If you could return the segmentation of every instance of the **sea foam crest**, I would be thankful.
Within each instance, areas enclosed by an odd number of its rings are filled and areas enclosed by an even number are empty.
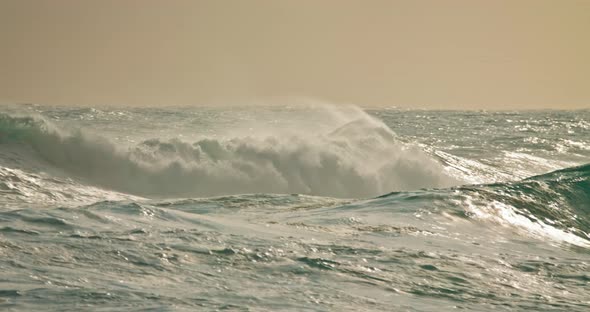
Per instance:
[[[179,140],[148,139],[133,147],[122,147],[107,139],[78,130],[63,130],[40,118],[0,115],[0,144],[11,147],[26,145],[35,156],[70,175],[92,184],[119,191],[145,196],[212,196],[222,194],[255,193],[295,193],[342,197],[365,197],[379,195],[390,191],[449,186],[458,182],[444,173],[444,167],[417,147],[400,142],[388,127],[359,109],[349,107],[345,109],[323,109],[315,112],[325,114],[322,125],[315,130],[308,126],[297,131],[281,131],[280,126],[256,135],[219,139],[205,138],[192,143]]]

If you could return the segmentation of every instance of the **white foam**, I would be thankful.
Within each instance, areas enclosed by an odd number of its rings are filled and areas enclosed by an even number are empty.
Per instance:
[[[299,129],[291,124],[289,131],[282,129],[280,123],[273,129],[268,128],[251,136],[238,136],[226,139],[203,139],[193,143],[176,140],[151,139],[131,148],[119,147],[109,140],[77,131],[63,131],[44,125],[26,135],[26,142],[47,162],[91,183],[116,190],[147,196],[210,196],[224,194],[251,193],[298,193],[342,197],[369,197],[393,191],[432,187],[446,187],[458,182],[444,173],[444,167],[417,147],[404,144],[396,140],[396,135],[381,122],[354,107],[336,108],[323,107],[309,111],[318,127],[314,128],[314,123],[302,122]]]

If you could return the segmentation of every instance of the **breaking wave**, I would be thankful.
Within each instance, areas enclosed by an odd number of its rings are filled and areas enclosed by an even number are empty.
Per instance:
[[[110,140],[79,130],[59,129],[44,119],[30,116],[20,117],[0,113],[0,144],[16,153],[26,154],[87,183],[109,189],[144,196],[213,196],[223,194],[258,193],[294,193],[341,197],[371,197],[395,190],[409,190],[421,188],[444,187],[459,184],[456,180],[445,173],[443,166],[417,147],[399,142],[393,132],[381,122],[359,110],[343,119],[341,113],[337,122],[327,130],[293,132],[280,134],[279,128],[271,134],[221,139],[200,139],[193,143],[177,140],[149,139],[131,147],[120,146]]]

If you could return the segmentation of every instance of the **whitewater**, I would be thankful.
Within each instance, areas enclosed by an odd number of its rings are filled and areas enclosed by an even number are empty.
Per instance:
[[[387,311],[590,311],[590,110],[501,112],[371,109],[304,101],[300,103],[228,107],[110,108],[53,107],[38,105],[0,105],[0,311]]]

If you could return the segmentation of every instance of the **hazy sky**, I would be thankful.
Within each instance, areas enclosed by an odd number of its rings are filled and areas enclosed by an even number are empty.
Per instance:
[[[300,96],[313,97],[337,103],[349,103],[365,106],[399,106],[417,108],[472,108],[495,109],[540,108],[590,108],[590,0],[410,0],[406,1],[238,0],[191,1],[171,0],[0,0],[0,102],[27,102],[73,105],[177,105],[234,102],[250,98],[281,96]]]

